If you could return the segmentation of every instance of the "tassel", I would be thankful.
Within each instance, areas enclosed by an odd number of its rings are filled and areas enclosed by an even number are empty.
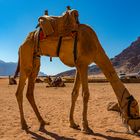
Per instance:
[[[52,62],[52,57],[50,55],[50,62]]]

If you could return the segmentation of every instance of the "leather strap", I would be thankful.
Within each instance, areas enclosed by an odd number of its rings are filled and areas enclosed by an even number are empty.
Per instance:
[[[60,50],[62,41],[62,36],[60,36],[59,39],[57,49],[57,56],[59,57]]]

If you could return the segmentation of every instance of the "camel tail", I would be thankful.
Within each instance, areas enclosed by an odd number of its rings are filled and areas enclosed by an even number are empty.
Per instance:
[[[18,54],[18,62],[16,70],[14,75],[14,79],[17,77],[20,70],[20,56]]]

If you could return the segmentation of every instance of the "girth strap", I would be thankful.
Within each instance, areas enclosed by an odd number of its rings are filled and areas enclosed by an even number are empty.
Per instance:
[[[62,36],[60,36],[59,39],[57,49],[57,55],[59,58],[60,49],[62,41]]]
[[[77,48],[78,36],[76,31],[74,38],[73,52],[74,57],[74,61],[76,64],[77,56]],[[60,36],[59,39],[57,49],[57,56],[59,57],[60,50],[62,42],[62,38],[64,37]],[[67,47],[66,45],[65,47]]]

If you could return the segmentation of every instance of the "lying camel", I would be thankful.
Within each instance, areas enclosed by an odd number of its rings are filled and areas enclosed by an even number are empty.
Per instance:
[[[16,78],[14,78],[9,75],[9,85],[17,85],[17,81],[14,79]]]
[[[47,78],[46,76],[45,82],[46,82],[50,85],[45,87],[65,87],[66,86],[62,80],[61,77],[56,77],[56,78],[52,80],[50,76],[48,76]]]
[[[82,86],[83,107],[82,118],[82,131],[86,133],[93,133],[92,129],[89,126],[87,118],[88,102],[90,94],[88,84],[88,65],[94,62],[98,65],[103,72],[110,83],[116,95],[120,107],[121,113],[125,121],[132,131],[137,132],[140,128],[139,110],[137,102],[134,98],[128,99],[131,95],[127,89],[124,85],[120,80],[109,59],[105,53],[98,39],[96,34],[90,26],[83,24],[78,24],[78,29],[75,33],[71,32],[72,36],[66,37],[61,38],[61,49],[59,46],[59,54],[58,51],[58,47],[57,47],[60,42],[60,40],[58,44],[59,37],[48,36],[47,39],[36,41],[36,34],[38,34],[38,30],[29,34],[27,38],[24,42],[19,49],[19,54],[20,74],[18,87],[16,92],[16,96],[19,107],[20,112],[20,116],[22,129],[27,130],[28,126],[24,117],[23,104],[23,91],[25,84],[26,79],[28,78],[28,87],[26,96],[30,103],[40,123],[40,128],[44,128],[45,124],[46,124],[44,120],[40,114],[35,102],[34,97],[34,85],[40,66],[40,56],[44,55],[54,57],[59,57],[62,62],[68,66],[72,67],[76,67],[76,73],[74,85],[72,92],[71,105],[69,119],[70,123],[70,127],[77,129],[80,126],[74,122],[74,115],[75,103],[79,94],[80,83]],[[76,20],[74,14],[71,14],[73,20]],[[136,103],[135,107],[133,105]],[[129,108],[129,113],[127,112]]]

